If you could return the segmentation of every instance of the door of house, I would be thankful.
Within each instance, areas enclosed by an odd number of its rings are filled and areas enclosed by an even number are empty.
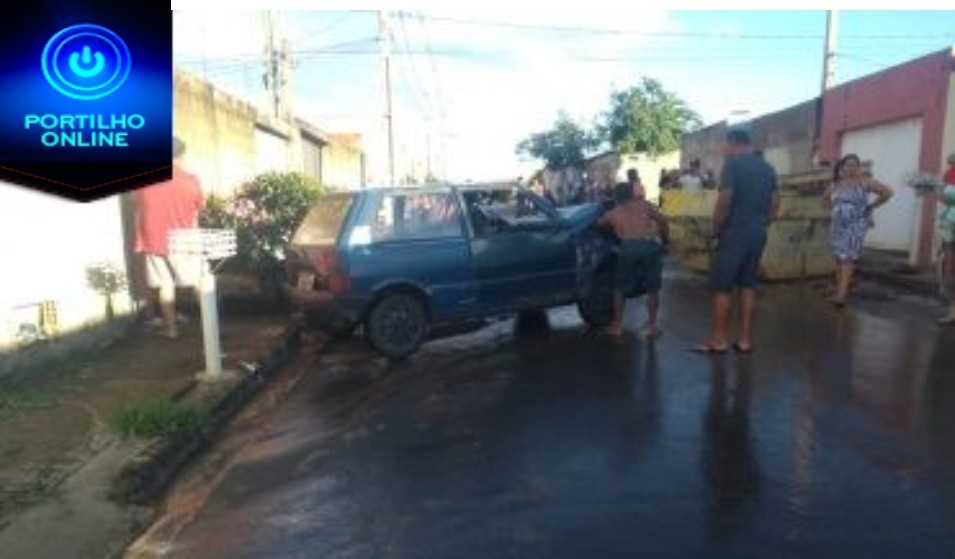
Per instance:
[[[857,153],[864,162],[871,162],[874,177],[892,188],[895,192],[893,199],[875,214],[875,228],[869,232],[866,245],[878,249],[910,252],[917,240],[918,201],[913,189],[907,185],[908,177],[919,170],[919,157],[921,149],[922,123],[920,117],[849,131],[842,136],[841,154]]]

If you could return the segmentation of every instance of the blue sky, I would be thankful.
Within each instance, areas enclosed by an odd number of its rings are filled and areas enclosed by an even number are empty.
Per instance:
[[[504,178],[524,174],[535,165],[514,155],[514,145],[527,134],[546,128],[562,108],[586,125],[603,110],[612,88],[629,86],[645,76],[656,78],[687,101],[708,122],[722,121],[731,109],[745,108],[759,115],[815,97],[820,87],[825,11],[717,11],[669,12],[634,8],[624,11],[548,11],[527,9],[517,12],[462,10],[392,13],[394,110],[400,169],[430,165],[455,180]],[[327,130],[363,132],[374,178],[382,178],[384,155],[382,73],[376,40],[378,24],[375,12],[276,12],[282,34],[288,37],[298,62],[293,75],[294,102],[299,112]],[[265,101],[261,87],[263,28],[261,12],[178,12],[175,17],[176,65],[206,75],[209,80],[255,102]],[[955,44],[955,12],[884,12],[840,11],[835,78],[838,84]]]

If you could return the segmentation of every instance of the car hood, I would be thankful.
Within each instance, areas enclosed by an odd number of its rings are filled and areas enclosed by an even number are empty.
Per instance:
[[[599,204],[592,203],[578,205],[558,208],[557,210],[561,217],[571,224],[575,230],[580,230],[594,223],[603,213],[603,208]]]

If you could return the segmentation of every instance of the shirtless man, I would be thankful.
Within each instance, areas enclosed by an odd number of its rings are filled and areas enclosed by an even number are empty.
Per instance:
[[[662,282],[662,262],[669,246],[669,229],[666,217],[652,204],[637,196],[631,183],[622,183],[614,187],[618,205],[599,219],[599,225],[611,228],[622,241],[617,259],[614,305],[614,320],[609,330],[610,334],[619,337],[623,335],[623,320],[626,298],[646,294],[648,320],[643,332],[651,340],[663,334],[657,325],[659,305],[659,293]]]

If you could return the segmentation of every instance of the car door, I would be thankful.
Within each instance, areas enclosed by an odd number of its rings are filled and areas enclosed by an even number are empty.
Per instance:
[[[432,318],[438,322],[469,314],[477,301],[470,262],[470,248],[461,209],[450,190],[432,190],[419,191],[407,190],[385,191],[371,197],[348,241],[353,274],[363,291],[374,292],[391,285],[410,285],[421,289],[428,297]]]
[[[541,200],[529,191],[518,188],[498,188],[485,190],[477,189],[463,192],[463,196],[471,222],[471,259],[481,304],[489,312],[546,306],[571,299],[574,291],[576,262],[576,253],[570,228]]]

